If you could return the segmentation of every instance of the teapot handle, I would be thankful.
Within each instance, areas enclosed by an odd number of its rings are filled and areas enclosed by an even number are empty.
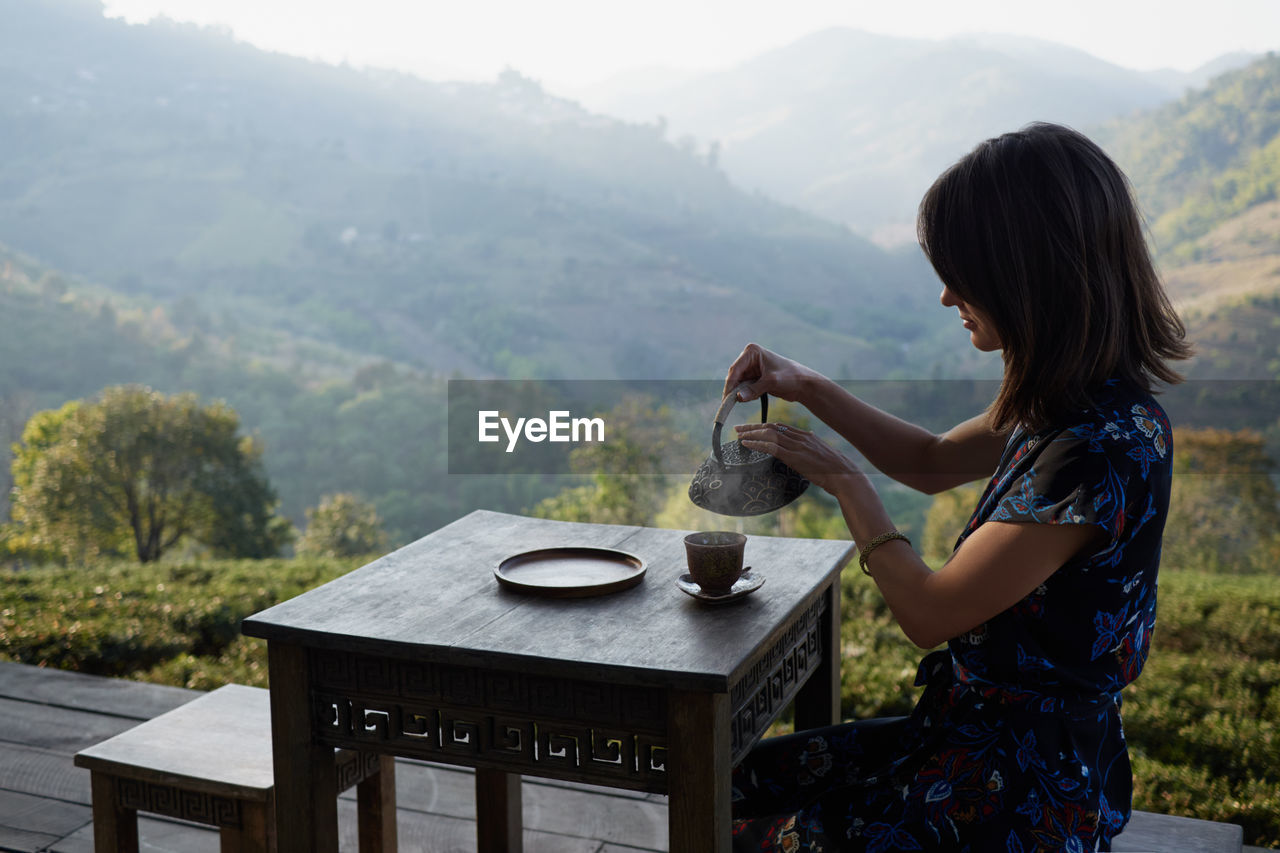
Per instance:
[[[723,465],[723,458],[721,448],[721,432],[729,413],[737,402],[738,393],[750,387],[751,382],[743,382],[734,388],[723,400],[715,416],[715,421],[712,436],[712,450],[717,463]],[[763,394],[759,397],[761,404],[761,423],[767,422],[768,402],[767,394]]]

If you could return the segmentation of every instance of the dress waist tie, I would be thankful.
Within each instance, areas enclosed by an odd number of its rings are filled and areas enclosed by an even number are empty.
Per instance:
[[[1113,709],[1118,710],[1121,703],[1120,692],[1077,693],[1057,691],[1040,687],[1034,689],[990,681],[977,676],[961,664],[947,648],[930,653],[922,660],[917,673],[915,686],[927,686],[928,690],[952,691],[958,699],[966,691],[993,702],[1025,710],[1066,716],[1070,718],[1094,718]]]

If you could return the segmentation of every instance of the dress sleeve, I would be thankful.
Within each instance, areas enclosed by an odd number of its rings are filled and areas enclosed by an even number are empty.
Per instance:
[[[1126,442],[1109,435],[1097,435],[1068,430],[1044,440],[1034,453],[1027,453],[1027,464],[1017,472],[987,520],[1057,524],[1088,524],[1103,528],[1112,545],[1121,540],[1126,526],[1126,507],[1131,503],[1129,493],[1136,466]]]

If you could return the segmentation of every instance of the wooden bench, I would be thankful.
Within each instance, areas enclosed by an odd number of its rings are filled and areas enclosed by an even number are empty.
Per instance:
[[[96,853],[138,853],[137,812],[153,813],[219,827],[222,853],[265,853],[276,850],[270,708],[267,690],[229,684],[74,755],[75,765],[90,769],[95,847]],[[393,757],[339,749],[335,756],[340,791],[357,784],[359,850],[363,853],[394,853],[397,846]]]

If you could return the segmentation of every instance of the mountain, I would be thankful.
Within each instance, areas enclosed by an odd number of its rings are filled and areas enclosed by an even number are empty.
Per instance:
[[[296,521],[326,493],[355,490],[375,502],[395,541],[405,542],[477,506],[523,511],[562,486],[543,477],[447,477],[444,377],[701,378],[718,376],[751,338],[844,378],[963,374],[982,359],[952,356],[938,327],[956,332],[921,253],[886,252],[839,226],[738,188],[704,155],[666,140],[663,128],[595,115],[511,71],[492,84],[434,84],[402,75],[333,67],[260,51],[218,32],[164,21],[135,26],[104,18],[99,2],[9,0],[0,41],[0,440],[12,441],[30,413],[127,381],[227,400],[265,445],[264,461],[287,514]]]
[[[1209,353],[1234,343],[1224,330],[1219,310],[1236,313],[1242,327],[1258,327],[1251,315],[1271,310],[1270,296],[1280,292],[1280,56],[1270,54],[1242,68],[1217,77],[1207,87],[1191,91],[1169,104],[1123,121],[1112,122],[1099,131],[1098,138],[1126,171],[1143,206],[1170,294],[1193,325],[1211,328]],[[1237,375],[1255,372],[1245,367],[1237,355],[1208,358]],[[1273,354],[1266,354],[1261,364],[1271,362]]]
[[[1192,261],[1205,249],[1195,242],[1228,220],[1258,204],[1276,199],[1280,174],[1280,58],[1274,52],[1239,70],[1222,75],[1205,88],[1186,93],[1182,98],[1128,121],[1110,123],[1097,136],[1127,170],[1152,222],[1153,232],[1162,254]]]
[[[20,439],[26,420],[39,410],[57,407],[69,399],[93,398],[106,385],[137,382],[167,393],[194,391],[205,401],[220,399],[231,403],[240,417],[242,432],[254,435],[264,448],[263,463],[281,502],[281,512],[302,527],[306,510],[335,492],[357,492],[374,502],[393,543],[406,543],[478,507],[521,512],[563,486],[550,477],[450,477],[444,451],[446,443],[446,383],[380,361],[341,376],[331,372],[318,382],[313,365],[302,375],[244,355],[234,341],[199,332],[180,333],[167,310],[104,297],[22,253],[0,245],[0,441],[6,447]],[[7,519],[11,473],[7,462],[0,466],[0,525]]]
[[[1207,86],[1214,78],[1247,65],[1261,58],[1260,54],[1244,51],[1234,51],[1222,55],[1188,72],[1167,68],[1143,72],[1143,76],[1170,92],[1174,96],[1179,96],[1189,89],[1197,89]]]
[[[739,189],[706,155],[666,141],[662,127],[596,116],[510,70],[493,84],[435,84],[405,76],[321,65],[254,49],[219,32],[162,21],[136,27],[104,18],[96,1],[9,2],[0,50],[0,240],[66,273],[106,285],[122,297],[150,299],[261,356],[285,364],[339,348],[354,366],[373,356],[442,375],[609,378],[718,375],[752,337],[838,373],[845,365],[864,376],[930,368],[935,361],[936,287],[920,254],[886,253],[844,228]]]
[[[1271,53],[1242,68],[1217,76],[1207,85],[1158,108],[1106,124],[1095,135],[1127,173],[1145,212],[1165,284],[1186,324],[1198,356],[1186,371],[1192,379],[1190,417],[1214,420],[1234,406],[1238,418],[1266,432],[1272,451],[1280,451],[1280,400],[1272,390],[1280,373],[1280,57]]]
[[[30,412],[124,381],[227,399],[266,446],[264,461],[291,518],[333,491],[359,491],[376,502],[396,541],[406,541],[476,506],[525,510],[557,486],[541,478],[447,477],[444,377],[718,377],[744,342],[753,338],[843,378],[990,376],[999,363],[973,353],[937,301],[938,286],[917,249],[886,252],[839,225],[734,186],[728,137],[716,151],[679,138],[675,118],[631,121],[596,114],[511,71],[492,84],[435,84],[400,75],[326,66],[256,50],[215,31],[162,22],[136,27],[105,18],[97,1],[9,2],[0,43],[0,440],[12,440]],[[1196,230],[1161,254],[1162,266],[1203,354],[1194,374],[1279,375],[1280,243],[1272,167],[1278,126],[1272,56],[1155,110],[1130,115],[1106,127],[1107,138],[1158,224],[1196,199]],[[717,121],[747,114],[755,103],[792,110],[756,134],[775,143],[823,136],[881,148],[863,164],[888,187],[898,166],[931,179],[919,157],[958,157],[962,127],[1010,111],[1053,81],[1064,109],[1095,110],[1107,93],[1115,110],[1160,88],[1073,52],[1016,51],[989,36],[941,44],[880,39],[836,31],[752,65],[756,88],[724,89]],[[825,116],[833,78],[864,97]],[[886,92],[915,80],[914,100],[895,106]]]
[[[1034,120],[1050,120],[1083,128],[1160,103],[1180,93],[1188,80],[1146,75],[1104,62],[1081,51],[1048,42],[995,35],[976,35],[937,41],[891,37],[848,29],[829,29],[721,72],[707,74],[658,91],[613,88],[584,94],[584,102],[593,109],[638,121],[664,117],[674,136],[689,135],[714,148],[723,167],[735,181],[889,242],[908,240],[917,202],[936,175],[979,141]]]

